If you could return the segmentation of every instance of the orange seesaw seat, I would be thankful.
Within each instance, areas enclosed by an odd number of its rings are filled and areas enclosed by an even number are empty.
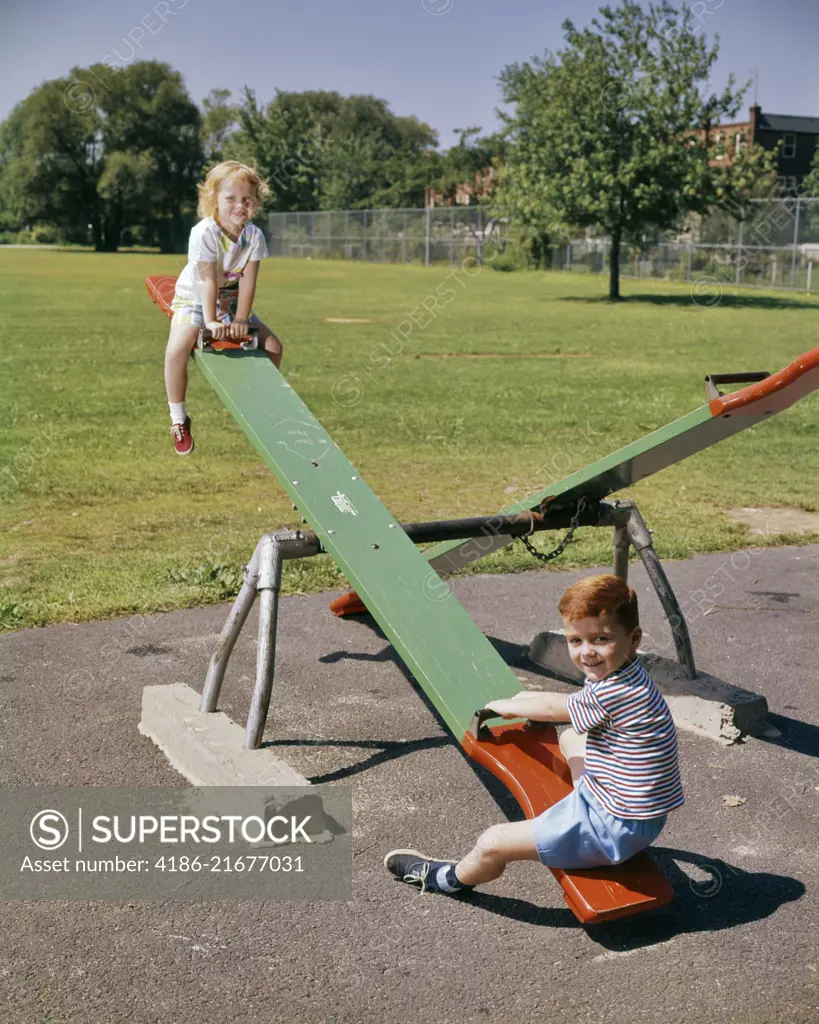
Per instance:
[[[330,609],[336,617],[343,617],[348,615],[361,614],[366,614],[368,611],[367,607],[354,590],[348,590],[347,592],[330,602]]]

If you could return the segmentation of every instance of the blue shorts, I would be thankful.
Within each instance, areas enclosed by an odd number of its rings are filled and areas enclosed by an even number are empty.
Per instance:
[[[667,815],[646,819],[628,819],[615,816],[606,810],[581,778],[573,792],[532,820],[535,844],[540,861],[546,866],[565,869],[578,869],[604,866],[625,861],[650,845],[659,835],[667,820]]]

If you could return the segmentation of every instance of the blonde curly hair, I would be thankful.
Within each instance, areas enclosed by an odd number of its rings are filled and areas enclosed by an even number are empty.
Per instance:
[[[237,179],[245,182],[252,187],[259,207],[270,197],[270,190],[265,179],[261,178],[256,170],[237,161],[230,160],[219,163],[211,169],[203,182],[197,185],[198,197],[197,216],[202,217],[215,217],[217,212],[217,195],[222,184],[228,179]]]

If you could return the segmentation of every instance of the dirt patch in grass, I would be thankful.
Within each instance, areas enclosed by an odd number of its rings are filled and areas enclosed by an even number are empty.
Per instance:
[[[788,507],[773,506],[769,507],[749,507],[730,509],[728,514],[737,521],[750,527],[752,533],[759,535],[802,533],[819,533],[819,513]]]
[[[477,359],[572,359],[595,358],[597,354],[591,353],[470,353],[445,352],[441,353],[415,353],[415,359],[425,358],[434,359],[458,358]]]
[[[324,323],[343,324],[370,324],[378,322],[374,319],[370,318],[331,317],[324,317]]]

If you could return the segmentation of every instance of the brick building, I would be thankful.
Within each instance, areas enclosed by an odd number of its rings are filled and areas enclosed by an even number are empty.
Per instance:
[[[807,117],[764,113],[758,103],[750,107],[748,121],[714,126],[710,131],[710,139],[715,143],[725,145],[725,151],[721,159],[729,160],[746,145],[756,143],[768,150],[780,150],[776,169],[778,183],[782,192],[796,189],[810,172],[819,142],[819,117]]]
[[[454,197],[445,198],[442,192],[432,187],[427,187],[425,193],[425,207],[448,206],[457,205],[470,206],[479,199],[487,197],[497,181],[497,170],[493,165],[481,172],[477,173],[473,181],[456,184]]]

